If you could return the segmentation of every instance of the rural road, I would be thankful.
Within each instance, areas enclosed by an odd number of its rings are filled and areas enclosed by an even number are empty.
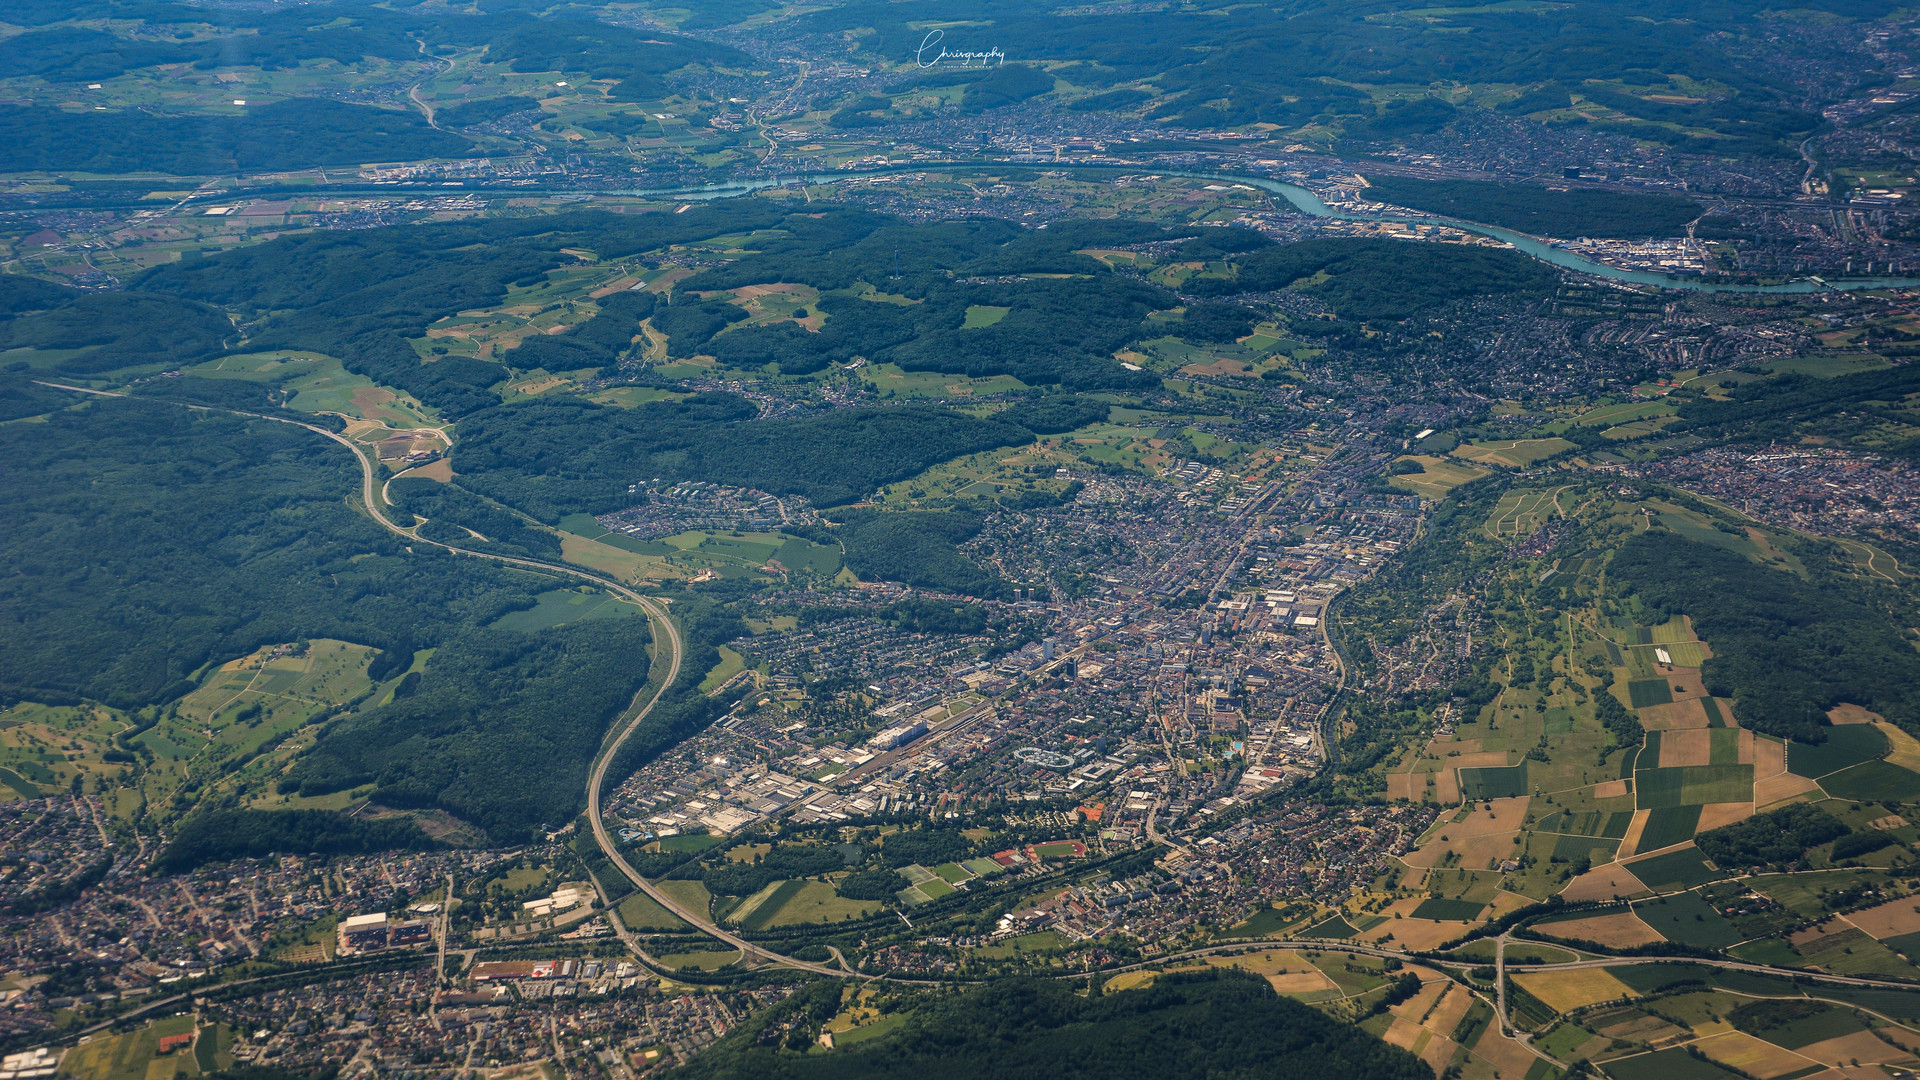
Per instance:
[[[310,430],[343,446],[352,452],[362,471],[362,501],[367,513],[381,526],[415,544],[427,544],[457,554],[569,576],[597,585],[639,605],[647,614],[655,632],[655,641],[667,647],[667,668],[663,679],[648,681],[653,693],[604,743],[590,773],[587,787],[588,815],[596,841],[608,859],[644,893],[686,923],[743,953],[786,966],[837,977],[846,973],[832,966],[802,961],[753,944],[713,923],[704,913],[696,913],[646,880],[618,851],[600,815],[600,793],[608,768],[623,744],[654,709],[679,676],[684,650],[680,632],[659,602],[613,580],[585,570],[529,559],[478,552],[415,536],[387,518],[377,494],[375,465],[362,448],[338,433],[294,419],[223,408],[184,404],[186,408],[278,422]],[[98,396],[121,397],[125,394],[50,382],[40,382],[49,387]],[[648,694],[648,687],[642,687],[634,701]],[[609,909],[609,920],[617,920],[617,913]]]

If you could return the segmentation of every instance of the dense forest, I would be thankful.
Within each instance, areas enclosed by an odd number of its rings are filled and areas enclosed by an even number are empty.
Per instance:
[[[423,850],[436,846],[410,818],[357,819],[332,811],[307,810],[273,811],[220,809],[199,812],[182,822],[151,867],[158,872],[178,873],[204,864],[242,858],[257,858],[280,852],[326,856],[362,854],[387,850]]]
[[[614,215],[585,213],[292,236],[202,259],[160,266],[138,280],[135,288],[236,310],[254,322],[249,349],[311,349],[340,357],[348,369],[412,394],[444,414],[456,416],[499,403],[488,389],[509,375],[502,364],[450,355],[426,365],[409,342],[440,317],[500,302],[511,286],[539,284],[550,270],[577,262],[563,248],[586,248],[606,257],[620,257],[731,232],[773,226],[784,214],[757,199],[704,205],[683,214]],[[598,355],[611,345],[637,297],[611,305],[611,323],[564,335]]]
[[[1712,643],[1714,654],[1701,669],[1706,688],[1716,696],[1730,697],[1743,727],[1809,742],[1823,741],[1827,710],[1846,702],[1872,709],[1909,731],[1920,732],[1920,656],[1900,632],[1902,621],[1873,605],[1867,586],[1843,580],[1808,580],[1782,569],[1765,568],[1732,551],[1655,529],[1622,544],[1609,566],[1609,577],[1635,594],[1653,620],[1687,614],[1700,637]]]
[[[684,591],[668,595],[681,633],[683,648],[682,677],[669,687],[621,745],[608,770],[608,779],[616,784],[648,762],[702,730],[727,711],[727,702],[706,695],[699,690],[699,674],[712,670],[721,660],[717,646],[748,633],[738,616],[699,592]]]
[[[588,767],[609,725],[647,680],[649,629],[644,618],[581,621],[532,634],[468,628],[438,647],[409,694],[332,724],[280,784],[304,795],[324,794],[367,783],[375,783],[374,798],[386,805],[411,808],[437,807],[484,828],[497,843],[518,842],[564,823],[582,808]]]
[[[1030,384],[1060,385],[1072,390],[1153,389],[1159,381],[1149,373],[1128,371],[1112,359],[1113,352],[1141,336],[1145,315],[1179,303],[1171,291],[1113,273],[1077,249],[1193,235],[1142,222],[1068,220],[1034,230],[991,218],[915,226],[861,211],[841,210],[784,222],[786,236],[759,243],[759,253],[696,275],[680,285],[685,290],[712,290],[783,281],[805,283],[823,290],[846,290],[862,282],[884,282],[887,292],[916,302],[898,305],[845,295],[824,296],[818,306],[829,316],[818,334],[787,326],[759,327],[713,336],[717,328],[693,322],[694,349],[711,337],[713,355],[737,366],[778,363],[783,373],[806,373],[857,356],[919,370],[980,376],[1010,374]],[[969,306],[1005,307],[1007,312],[990,327],[963,329]],[[1071,279],[998,280],[1011,274],[1074,273]]]
[[[389,648],[404,635],[422,646],[436,643],[457,627],[530,605],[541,579],[420,548],[412,554],[344,501],[361,480],[351,457],[316,434],[288,425],[137,399],[100,399],[51,414],[46,422],[0,426],[0,481],[11,494],[0,511],[0,555],[11,570],[0,582],[0,699],[82,695],[126,708],[171,699],[192,686],[187,678],[208,662],[246,654],[261,645],[327,636]]]
[[[433,128],[416,112],[297,97],[232,113],[172,114],[133,110],[76,113],[52,107],[0,105],[0,171],[73,170],[93,172],[155,172],[178,175],[264,172],[320,166],[465,155],[473,146],[466,138]]]
[[[0,314],[0,350],[27,348],[47,350],[84,350],[78,355],[63,359],[57,366],[62,373],[93,374],[137,365],[182,363],[216,353],[238,336],[226,314],[215,307],[169,297],[133,292],[83,292],[67,289],[44,298],[52,309],[10,318]]]
[[[864,580],[897,581],[927,589],[990,598],[1004,598],[1009,587],[998,575],[977,565],[956,547],[979,533],[985,520],[973,512],[957,510],[894,512],[857,509],[838,515],[840,523],[831,530],[846,546],[845,564]]]
[[[1370,1080],[1431,1080],[1433,1070],[1413,1055],[1273,991],[1266,981],[1251,975],[1219,971],[1159,976],[1150,987],[1082,998],[1068,982],[1042,978],[1004,979],[922,1003],[898,1031],[824,1055],[807,1053],[819,1025],[838,1011],[842,984],[832,980],[809,987],[674,1073],[682,1080],[969,1080],[986,1075],[1001,1080],[1188,1080],[1313,1080],[1328,1076],[1366,1077]]]
[[[519,369],[545,368],[551,372],[612,365],[628,350],[639,331],[639,323],[655,312],[655,297],[651,293],[631,290],[607,296],[598,302],[598,311],[592,318],[561,333],[530,335],[512,350],[508,358]]]
[[[451,127],[465,127],[491,122],[519,112],[539,109],[539,102],[533,98],[520,96],[472,99],[436,110],[434,118],[437,123]]]
[[[1818,436],[1879,453],[1912,456],[1920,452],[1920,438],[1888,438],[1888,428],[1898,431],[1911,427],[1916,417],[1907,409],[1909,396],[1920,392],[1920,366],[1906,365],[1824,379],[1795,375],[1757,381],[1733,388],[1731,401],[1696,400],[1682,404],[1675,430],[1691,430],[1709,437],[1749,443],[1795,443],[1807,436]]]
[[[1372,141],[1437,129],[1465,110],[1437,97],[1395,100],[1399,107],[1376,109],[1362,85],[1424,86],[1496,82],[1542,92],[1525,111],[1538,111],[1571,102],[1566,87],[1577,87],[1588,100],[1618,111],[1636,136],[1673,143],[1691,151],[1791,156],[1796,137],[1818,119],[1783,106],[1788,77],[1728,45],[1750,29],[1748,10],[1694,0],[1678,3],[1581,1],[1545,7],[1496,5],[1355,17],[1348,6],[1324,0],[1295,6],[1279,19],[1267,8],[1130,8],[1091,19],[1014,0],[881,2],[865,0],[810,13],[798,21],[805,31],[856,39],[867,55],[892,61],[914,56],[930,22],[947,27],[943,47],[957,51],[1019,41],[1031,59],[1072,62],[1061,74],[1078,85],[1096,89],[1149,79],[1163,94],[1150,100],[1120,89],[1090,100],[1089,108],[1146,108],[1146,116],[1183,128],[1320,123],[1341,128],[1349,139]],[[1676,93],[1669,79],[1688,78],[1721,87],[1711,100],[1688,106],[1653,99]],[[1813,0],[1816,9],[1842,19],[1875,17],[1883,12],[1862,0]],[[1587,80],[1617,81],[1624,70],[1649,84],[1645,92],[1603,88]]]
[[[1796,804],[1772,812],[1756,815],[1736,824],[1701,833],[1695,838],[1698,847],[1722,869],[1741,870],[1764,867],[1779,871],[1794,870],[1810,849],[1849,835],[1849,828],[1836,818],[1809,804]]]
[[[0,372],[0,422],[44,414],[74,404],[74,395],[40,385],[28,372]]]
[[[1435,181],[1396,176],[1372,176],[1366,195],[1372,199],[1418,210],[1550,237],[1664,237],[1684,234],[1686,224],[1704,213],[1704,206],[1687,196],[1585,189],[1555,191],[1538,185],[1459,180]]]
[[[416,477],[401,477],[388,482],[385,489],[397,522],[412,523],[407,514],[426,519],[418,531],[423,538],[479,551],[557,561],[561,555],[560,539],[552,532],[533,526],[515,514],[457,485]]]
[[[883,485],[960,455],[1031,441],[1032,432],[1009,423],[976,419],[942,408],[852,409],[747,422],[758,410],[749,400],[726,393],[704,393],[685,400],[651,403],[631,410],[570,399],[499,407],[469,417],[453,460],[463,485],[551,522],[573,511],[597,513],[634,503],[627,486],[656,479],[698,479],[785,494],[800,494],[822,506],[849,502]]]
[[[1063,433],[1106,420],[1111,408],[1106,402],[1069,395],[1051,395],[1019,402],[996,414],[995,419],[1015,424],[1042,435]]]
[[[1417,18],[1384,10],[1360,21],[1332,0],[1299,4],[1282,19],[1261,7],[1142,7],[1091,19],[1017,0],[880,2],[863,0],[797,15],[790,32],[852,41],[869,56],[896,63],[915,57],[929,24],[945,27],[944,48],[962,51],[1024,41],[1023,61],[970,69],[949,64],[896,77],[889,91],[943,85],[961,88],[953,107],[965,114],[997,109],[1056,91],[1056,76],[1097,94],[1076,100],[1076,109],[1134,109],[1178,128],[1325,125],[1352,140],[1375,142],[1440,130],[1475,108],[1438,96],[1396,98],[1377,108],[1364,87],[1498,83],[1522,88],[1509,113],[1537,112],[1569,106],[1575,93],[1633,136],[1700,153],[1794,156],[1794,145],[1820,118],[1785,104],[1794,91],[1785,75],[1731,44],[1750,32],[1747,11],[1693,0],[1677,4],[1574,2],[1541,7],[1499,5],[1451,9]],[[281,69],[323,61],[352,66],[370,58],[397,65],[418,57],[480,47],[518,73],[553,72],[611,81],[614,101],[653,100],[670,93],[686,72],[707,68],[753,69],[754,57],[730,46],[690,36],[599,21],[577,6],[535,18],[536,4],[491,3],[465,9],[352,5],[324,24],[278,9],[222,12],[220,34],[200,35],[175,28],[207,20],[190,6],[153,2],[15,0],[7,18],[29,30],[0,44],[0,76],[28,76],[68,85],[177,64],[203,70],[226,64]],[[766,0],[703,4],[678,26],[682,32],[716,28],[770,8]],[[886,99],[868,94],[834,115],[836,125],[857,127],[887,113]],[[1864,0],[1808,0],[1808,8],[1842,20],[1882,14]],[[410,135],[423,150],[445,134],[423,126]],[[165,155],[164,144],[143,138],[130,146]],[[264,154],[299,154],[303,148],[287,142]],[[82,153],[112,151],[91,137]],[[97,129],[97,118],[80,114],[70,120]],[[56,144],[40,139],[34,152],[58,152]],[[1707,98],[1674,99],[1713,85]]]
[[[1271,291],[1310,281],[1298,287],[1324,301],[1343,318],[1362,320],[1399,319],[1458,300],[1489,296],[1536,298],[1551,295],[1559,280],[1557,271],[1515,251],[1474,246],[1430,244],[1393,240],[1326,238],[1265,247],[1240,256],[1232,279],[1198,278],[1188,283],[1188,290],[1205,296]]]
[[[110,79],[130,71],[165,65],[188,65],[196,69],[256,66],[272,72],[323,59],[350,66],[372,57],[398,64],[418,57],[425,45],[482,46],[517,72],[584,71],[591,77],[659,84],[659,77],[696,63],[751,67],[751,57],[728,46],[650,29],[644,31],[574,15],[535,20],[521,4],[489,4],[476,11],[421,11],[416,4],[393,9],[367,4],[345,5],[320,24],[301,11],[235,9],[221,13],[218,23],[229,32],[208,36],[180,33],[126,35],[112,32],[140,20],[167,30],[211,21],[204,11],[159,0],[83,0],[70,4],[22,0],[8,6],[9,21],[37,29],[0,42],[0,77],[31,75],[59,83]],[[119,26],[48,26],[61,20],[115,20]],[[752,7],[734,2],[735,11]]]

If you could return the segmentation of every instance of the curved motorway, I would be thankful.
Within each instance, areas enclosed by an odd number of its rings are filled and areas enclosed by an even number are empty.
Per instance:
[[[225,408],[168,402],[199,411],[222,412],[301,427],[332,440],[352,452],[362,471],[361,501],[370,517],[384,528],[414,544],[427,544],[457,554],[574,577],[600,586],[642,607],[654,630],[656,657],[664,645],[667,663],[664,679],[652,680],[634,695],[638,708],[605,741],[590,772],[587,788],[588,815],[596,842],[606,856],[641,891],[689,925],[742,952],[781,965],[838,977],[847,973],[832,966],[799,960],[754,944],[713,923],[705,913],[696,913],[648,881],[619,853],[600,815],[600,793],[608,768],[626,739],[639,727],[678,678],[685,649],[677,627],[659,602],[602,575],[567,565],[469,550],[416,536],[386,517],[377,494],[374,464],[362,447],[336,432],[294,419]],[[40,383],[50,387],[98,396],[122,397],[126,394],[51,382]],[[625,942],[633,943],[611,907],[606,914]]]
[[[323,436],[349,449],[362,467],[362,501],[369,516],[385,528],[412,543],[425,543],[457,554],[569,576],[600,586],[638,604],[647,614],[655,632],[656,652],[662,643],[668,652],[665,678],[650,681],[636,693],[634,713],[606,739],[590,771],[587,789],[588,815],[596,842],[607,857],[639,890],[692,927],[746,954],[780,965],[839,978],[853,973],[835,949],[841,967],[800,960],[757,945],[713,923],[706,914],[693,911],[648,881],[619,853],[600,816],[600,791],[609,768],[620,747],[645,720],[679,676],[685,648],[677,628],[661,603],[607,577],[567,565],[473,551],[415,536],[385,516],[376,493],[374,464],[362,448],[337,432],[291,418],[168,401],[193,410],[222,412],[297,426]],[[1531,972],[1684,961],[1719,968],[1865,988],[1912,990],[1912,984],[1827,974],[1734,961],[1667,957],[1621,957],[1527,966]],[[1398,952],[1338,942],[1268,942],[1240,941],[1182,951],[1106,971],[1114,974],[1216,953],[1255,948],[1318,948],[1442,966],[1467,966],[1433,958],[1417,957]],[[40,382],[49,387],[98,396],[122,397],[126,394],[51,382]],[[624,942],[641,952],[611,907],[605,912]]]

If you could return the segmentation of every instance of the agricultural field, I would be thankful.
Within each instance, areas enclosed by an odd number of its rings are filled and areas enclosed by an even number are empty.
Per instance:
[[[117,737],[136,729],[133,720],[105,706],[50,706],[22,701],[0,712],[0,802],[72,791],[101,792],[115,814],[130,814],[137,808],[138,798],[123,796],[124,778],[134,770],[134,757],[118,745]]]
[[[1005,393],[1025,389],[1026,385],[1016,378],[1006,375],[971,377],[933,372],[907,372],[892,364],[863,365],[858,371],[859,380],[872,387],[882,398],[945,400]]]
[[[1577,426],[1609,429],[1639,421],[1645,421],[1672,416],[1676,410],[1675,403],[1662,399],[1648,401],[1631,401],[1601,405],[1581,414],[1570,422]]]
[[[375,651],[367,647],[325,638],[264,648],[248,656],[214,667],[199,677],[199,686],[162,714],[153,726],[121,740],[140,760],[142,767],[136,783],[123,795],[164,812],[184,809],[176,804],[183,793],[273,775],[309,745],[313,719],[342,705],[383,699],[404,672],[377,686],[365,674]],[[298,797],[274,794],[270,785],[253,784],[255,804],[282,806],[306,805]],[[229,774],[225,764],[230,760],[252,758],[239,772]],[[414,669],[424,666],[432,650],[415,654]],[[325,798],[340,802],[345,792]]]
[[[1056,469],[1080,465],[1084,447],[1126,445],[1122,456],[1132,453],[1134,465],[1145,466],[1149,458],[1133,449],[1137,444],[1133,429],[1114,429],[1109,425],[1099,425],[1022,447],[988,451],[964,456],[932,467],[910,478],[885,486],[875,504],[892,508],[936,508],[1034,492],[1058,495],[1069,483],[1055,478]],[[1116,432],[1110,435],[1096,434],[1104,429]]]
[[[1437,502],[1445,499],[1454,488],[1486,476],[1487,470],[1462,463],[1424,455],[1411,455],[1398,460],[1413,462],[1421,466],[1421,471],[1392,475],[1389,482],[1395,487]]]
[[[1490,701],[1446,716],[1446,723],[1378,767],[1384,796],[1434,803],[1441,814],[1359,906],[1290,932],[1297,937],[1350,938],[1411,948],[1435,948],[1509,910],[1553,897],[1590,906],[1534,921],[1528,935],[1606,952],[1678,945],[1801,970],[1897,979],[1920,978],[1907,954],[1920,955],[1920,905],[1889,875],[1912,863],[1920,834],[1904,804],[1920,800],[1920,740],[1857,705],[1835,708],[1817,743],[1786,738],[1745,728],[1734,699],[1707,693],[1718,651],[1686,613],[1642,611],[1611,591],[1606,552],[1514,558],[1507,573],[1526,590],[1482,625],[1476,641],[1492,651]],[[1474,535],[1506,545],[1592,521],[1635,531],[1650,522],[1764,564],[1793,566],[1779,534],[1732,526],[1711,509],[1652,499],[1618,504],[1590,487],[1517,487],[1491,497]],[[1847,852],[1813,844],[1791,874],[1717,865],[1697,838],[1808,800],[1853,832]],[[1544,1024],[1646,994],[1621,968],[1524,974],[1517,1011]],[[1731,1069],[1769,1068],[1767,1053],[1720,1027],[1698,1033]],[[1634,1070],[1665,1069],[1667,1043],[1635,1037]],[[1611,1035],[1575,1035],[1563,1024],[1565,1047],[1602,1061]]]
[[[1463,443],[1451,451],[1452,455],[1477,464],[1524,470],[1547,458],[1575,448],[1575,444],[1558,438],[1493,441],[1478,443]]]
[[[442,423],[432,411],[410,396],[378,385],[366,377],[346,371],[337,358],[302,350],[229,355],[186,368],[182,373],[204,379],[245,381],[272,385],[285,392],[289,409],[316,414],[334,414],[349,420],[359,420],[397,430],[434,427]]]

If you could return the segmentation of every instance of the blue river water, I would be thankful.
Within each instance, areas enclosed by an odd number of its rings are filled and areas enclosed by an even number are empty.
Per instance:
[[[1158,174],[1245,184],[1280,196],[1298,211],[1320,217],[1350,221],[1442,225],[1504,241],[1529,256],[1566,269],[1625,282],[1681,290],[1716,293],[1787,294],[1883,288],[1920,288],[1920,278],[1877,277],[1816,280],[1809,278],[1774,284],[1736,284],[1619,268],[1592,261],[1566,249],[1508,229],[1451,218],[1355,214],[1334,210],[1307,188],[1267,178],[1225,173],[1156,169]],[[704,200],[733,197],[777,187],[799,184],[811,185],[913,172],[986,169],[1004,171],[1009,165],[925,163],[909,167],[813,174],[694,187],[613,192],[607,194]],[[1114,166],[1078,166],[1068,163],[1047,163],[1042,167],[1053,170],[1115,172]],[[1132,172],[1149,171],[1133,167]]]

